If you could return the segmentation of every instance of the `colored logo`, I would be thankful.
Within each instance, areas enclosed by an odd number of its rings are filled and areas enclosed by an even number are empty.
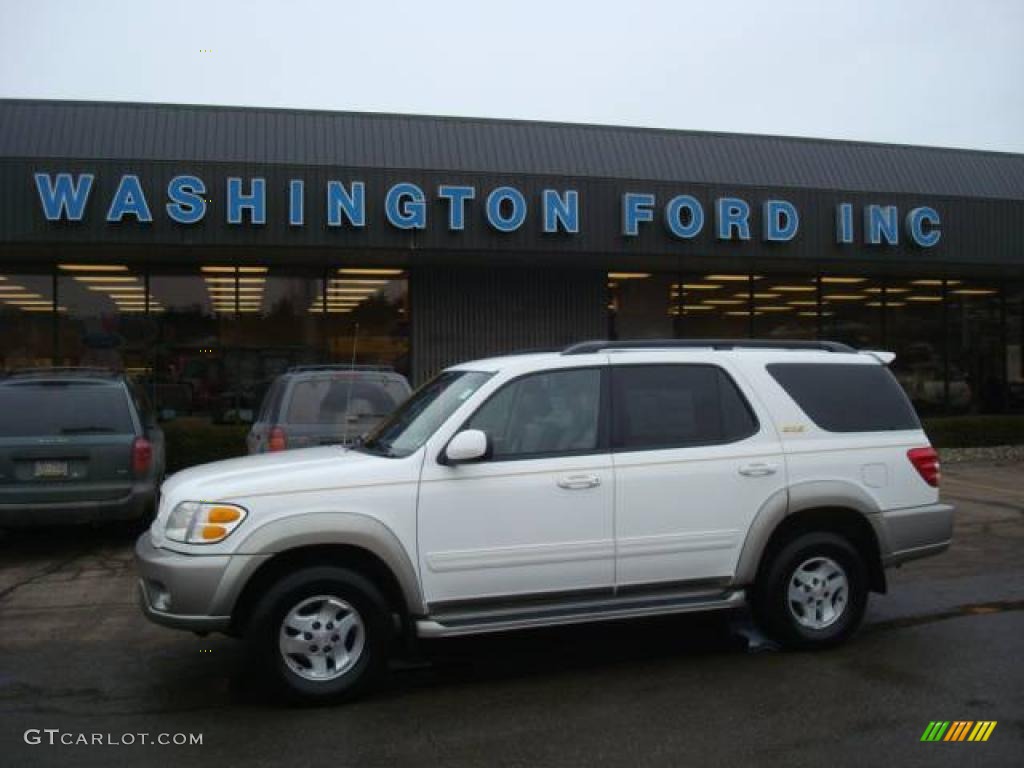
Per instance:
[[[987,741],[995,728],[997,721],[931,721],[920,738],[922,742],[929,741],[933,742],[938,741]]]

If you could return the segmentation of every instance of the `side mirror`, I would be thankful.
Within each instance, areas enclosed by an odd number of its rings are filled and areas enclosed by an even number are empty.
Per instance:
[[[480,430],[468,429],[458,433],[451,439],[444,452],[445,464],[458,464],[476,461],[487,457],[490,452],[490,442],[486,433]]]

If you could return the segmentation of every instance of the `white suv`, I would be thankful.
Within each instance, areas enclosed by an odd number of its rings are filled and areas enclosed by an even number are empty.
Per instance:
[[[953,507],[939,503],[937,457],[903,391],[886,366],[893,356],[828,342],[672,341],[586,342],[557,353],[512,356],[454,365],[426,384],[355,448],[330,446],[230,460],[182,471],[165,482],[158,518],[137,544],[141,605],[151,619],[168,626],[241,635],[271,682],[287,693],[307,698],[348,697],[363,689],[382,668],[393,643],[401,637],[435,637],[736,607],[748,600],[763,630],[788,647],[811,648],[840,643],[859,626],[870,591],[885,591],[885,567],[942,551],[950,544]]]

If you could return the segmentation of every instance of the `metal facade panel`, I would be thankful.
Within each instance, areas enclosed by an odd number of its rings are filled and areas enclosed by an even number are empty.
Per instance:
[[[576,176],[682,182],[841,189],[864,191],[1024,199],[1024,155],[806,139],[438,117],[122,103],[0,100],[0,157],[103,159],[289,164]]]
[[[445,367],[462,361],[530,349],[560,348],[578,340],[604,337],[607,332],[605,272],[578,270],[567,272],[552,270],[459,268],[415,270],[410,279],[410,295],[414,383],[419,384]]]

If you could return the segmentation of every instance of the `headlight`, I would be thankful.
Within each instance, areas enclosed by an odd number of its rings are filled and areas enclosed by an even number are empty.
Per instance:
[[[165,534],[168,539],[184,543],[197,544],[210,544],[222,541],[243,521],[248,512],[243,508],[233,504],[185,501],[178,504],[169,515],[165,527]]]

